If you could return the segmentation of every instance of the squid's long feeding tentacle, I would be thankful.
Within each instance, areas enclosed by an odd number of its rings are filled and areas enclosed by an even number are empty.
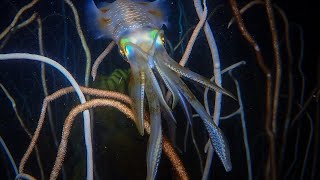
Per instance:
[[[230,156],[230,153],[227,141],[225,137],[222,132],[217,125],[215,125],[212,119],[207,113],[202,105],[196,98],[190,90],[186,85],[175,72],[174,70],[167,68],[166,75],[166,79],[171,79],[175,85],[178,89],[184,96],[198,113],[203,121],[206,128],[209,134],[210,139],[213,145],[215,150],[222,162],[226,170],[226,171],[230,171],[232,168]],[[162,53],[162,55],[156,54],[160,55],[154,59],[158,60],[155,62],[160,65],[162,64],[162,68],[166,69],[165,68],[164,66],[166,66],[170,63],[172,63],[166,53]]]
[[[154,92],[155,90],[152,83],[149,78],[147,78],[146,89],[146,93],[148,100],[150,116],[151,124],[151,131],[148,143],[147,156],[147,180],[151,180],[155,178],[159,164],[160,159],[162,150],[161,145],[162,147],[162,137],[161,118],[160,105],[158,95]]]
[[[164,48],[165,47],[158,46],[159,50],[158,50],[164,57],[161,59],[165,65],[173,71],[186,78],[194,81],[210,89],[224,94],[234,99],[234,100],[238,100],[237,99],[233,94],[226,90],[215,84],[215,82],[212,82],[208,79],[207,79],[200,75],[182,66],[181,66],[176,62],[169,56]]]

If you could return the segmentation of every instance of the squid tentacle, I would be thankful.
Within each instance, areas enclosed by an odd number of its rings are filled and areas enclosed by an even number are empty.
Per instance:
[[[155,92],[154,87],[152,83],[147,79],[146,89],[146,93],[148,101],[150,114],[151,126],[151,131],[150,136],[148,141],[147,156],[147,180],[154,180],[158,169],[160,159],[162,151],[162,136],[161,119],[160,104],[158,96]]]
[[[208,87],[210,89],[224,94],[230,97],[235,100],[237,100],[237,98],[231,93],[223,88],[212,82],[208,79],[182,66],[181,66],[168,55],[163,47],[160,46],[159,52],[162,52],[162,56],[164,56],[164,57],[160,59],[162,60],[164,65],[165,65],[173,71],[186,78],[194,81],[204,86],[204,87]]]
[[[131,67],[133,71],[133,76],[138,80],[133,80],[132,82],[139,85],[132,85],[132,93],[136,93],[136,99],[135,103],[141,103],[135,107],[141,109],[136,112],[139,113],[143,113],[143,102],[144,90],[147,97],[149,108],[151,123],[151,134],[148,142],[147,159],[147,179],[154,179],[158,168],[161,152],[162,135],[161,122],[161,115],[160,106],[164,107],[165,112],[167,112],[172,120],[176,121],[171,110],[164,98],[164,96],[159,84],[158,80],[162,79],[167,88],[173,94],[173,99],[172,108],[174,108],[179,100],[183,101],[187,100],[200,116],[208,133],[211,142],[226,171],[231,171],[232,167],[229,147],[227,141],[220,128],[215,124],[210,116],[205,110],[202,104],[197,99],[180,77],[181,76],[194,81],[213,90],[227,95],[234,99],[236,99],[231,93],[200,75],[189,70],[181,66],[170,57],[163,46],[158,40],[162,31],[159,31],[155,37],[149,50],[144,50],[137,45],[131,42],[127,42],[124,46],[126,50],[126,54],[130,60]],[[141,126],[143,120],[140,116],[139,122]],[[161,75],[156,77],[155,75]],[[138,114],[141,116],[144,114]]]
[[[171,74],[174,74],[174,72],[173,72],[165,66],[164,67],[163,63],[156,62],[155,65],[156,63],[157,70],[162,72],[162,76],[161,76],[163,80],[167,82],[166,85],[168,88],[169,89],[171,89],[171,91],[174,95],[175,94],[177,100],[175,101],[179,101],[182,103],[180,103],[187,117],[188,122],[191,126],[192,124],[192,119],[191,121],[192,114],[187,106],[188,106],[186,100],[178,89],[173,81],[169,78]]]
[[[170,74],[169,75],[169,70],[167,76],[169,77],[175,82],[178,89],[184,96],[191,105],[197,112],[200,116],[209,134],[210,140],[215,150],[223,164],[225,169],[227,172],[231,171],[232,167],[229,148],[228,143],[226,138],[223,134],[221,130],[213,121],[202,105],[196,98],[184,82],[172,70]]]
[[[131,74],[131,78],[129,82],[129,93],[132,98],[134,103],[133,102],[132,108],[137,118],[136,117],[135,123],[140,134],[144,136],[144,106],[145,86],[146,82],[145,75],[145,69],[140,66],[141,62],[138,58],[132,58],[131,60],[130,58]]]
[[[159,98],[160,103],[165,109],[168,114],[172,120],[176,123],[176,121],[172,113],[172,111],[166,102],[164,98],[160,87],[158,81],[155,76],[153,72],[149,67],[148,69],[149,70],[148,75],[150,76],[146,77],[151,79],[149,80],[151,80],[154,87],[154,89]]]
[[[139,52],[139,53],[142,57],[141,60],[147,60],[147,66],[146,63],[141,62],[140,61],[138,65],[142,67],[146,70],[147,78],[150,78],[150,80],[152,83],[154,87],[154,89],[159,98],[160,103],[164,108],[166,112],[175,123],[176,123],[176,121],[172,113],[172,111],[166,102],[164,98],[159,84],[157,79],[154,74],[152,69],[155,65],[154,64],[154,58],[152,58],[149,54],[144,51],[138,46],[137,45],[130,42],[128,42],[127,45],[129,45]]]
[[[133,110],[134,111],[137,118],[136,117],[135,123],[140,134],[141,135],[143,136],[144,134],[144,105],[145,85],[145,74],[143,71],[139,71],[135,68],[130,68],[133,70],[131,71],[132,75],[129,84],[129,93],[132,98],[134,103],[133,104],[132,106]]]
[[[161,67],[156,63],[155,62],[155,66],[158,73],[161,77],[164,83],[168,89],[172,94],[173,99],[171,107],[172,107],[172,109],[176,106],[179,100],[179,91],[174,87],[170,81],[171,80],[167,78]]]

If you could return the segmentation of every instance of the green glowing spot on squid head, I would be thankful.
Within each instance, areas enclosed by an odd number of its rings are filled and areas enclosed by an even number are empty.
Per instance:
[[[150,30],[138,31],[125,36],[121,38],[118,44],[120,49],[120,53],[126,58],[130,61],[130,57],[134,56],[136,52],[137,48],[143,52],[147,54],[154,48],[158,46],[163,46],[164,42],[163,32],[157,29],[154,29]]]

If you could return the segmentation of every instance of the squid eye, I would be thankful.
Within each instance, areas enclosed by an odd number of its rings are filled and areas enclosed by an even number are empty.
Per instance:
[[[164,36],[162,36],[161,39],[162,45],[165,45],[166,43]]]
[[[122,58],[126,61],[128,61],[128,58],[125,53],[121,48],[119,51],[119,52]]]
[[[120,56],[125,56],[123,50],[121,49],[120,48],[119,53],[122,55]]]
[[[161,44],[164,45],[165,43],[165,41],[164,34],[162,33],[158,35],[160,36],[157,37],[157,44]]]
[[[120,49],[119,51],[122,56],[128,58],[129,52],[127,47],[128,45],[129,47],[128,42],[130,42],[130,39],[126,38],[122,38],[119,42]]]
[[[161,33],[160,38],[162,42],[162,44],[165,44],[165,39],[163,33],[162,35]]]

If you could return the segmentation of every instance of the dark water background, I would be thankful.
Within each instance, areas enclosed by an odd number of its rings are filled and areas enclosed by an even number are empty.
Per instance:
[[[267,156],[267,150],[266,137],[264,129],[264,78],[256,63],[253,52],[239,32],[237,26],[233,25],[227,30],[228,22],[232,16],[228,2],[219,0],[215,1],[207,0],[209,14],[215,10],[209,21],[215,35],[221,58],[221,68],[223,69],[239,61],[246,61],[246,65],[239,67],[233,73],[240,83],[246,116],[249,142],[251,153],[254,179],[262,179],[264,175],[264,166]],[[140,137],[133,124],[117,111],[103,108],[99,108],[95,111],[96,119],[94,126],[94,145],[96,168],[100,179],[144,179],[146,174],[145,158],[147,137]],[[33,12],[38,12],[42,20],[45,55],[57,61],[69,70],[80,85],[84,85],[85,55],[75,27],[74,18],[70,8],[60,0],[41,1],[33,8],[24,13],[21,19],[25,19],[31,16]],[[319,81],[319,51],[320,29],[317,25],[318,13],[315,5],[308,1],[274,1],[278,6],[282,8],[287,15],[290,22],[291,42],[294,58],[294,88],[297,93],[294,98],[297,102],[301,91],[301,78],[298,73],[297,67],[300,48],[298,25],[303,28],[305,50],[302,66],[306,79],[306,87],[305,91],[306,97]],[[5,86],[16,101],[17,107],[27,127],[33,132],[37,124],[44,96],[41,83],[40,72],[40,63],[24,61],[0,61],[0,82]],[[230,143],[233,169],[229,174],[225,172],[219,160],[215,157],[211,170],[211,179],[247,179],[247,170],[240,118],[237,116],[231,119],[221,121],[220,125]],[[1,90],[0,95],[0,134],[5,141],[18,165],[29,143],[28,138],[19,124],[10,103]],[[169,0],[170,13],[169,28],[165,28],[165,36],[175,46],[187,30],[197,24],[198,20],[191,0],[180,1],[184,9],[179,9],[178,0]],[[249,30],[259,44],[267,64],[273,67],[273,53],[271,43],[271,38],[265,12],[262,6],[258,5],[246,12],[243,18]],[[85,176],[85,152],[83,138],[81,116],[79,116],[75,125],[65,164],[67,179],[78,179]],[[0,52],[4,53],[23,52],[39,54],[37,30],[37,25],[35,22],[12,35],[6,46]],[[203,32],[201,32],[186,66],[190,69],[208,78],[212,75],[212,63],[209,49]],[[47,178],[54,162],[56,151],[47,122],[40,136],[39,147],[45,173]],[[63,121],[72,107],[78,103],[78,98],[71,94],[52,103],[53,117],[58,137],[60,137]],[[102,39],[97,40],[91,37],[83,24],[84,16],[84,1],[73,1],[79,13],[81,23],[93,60],[103,51],[110,40]],[[18,1],[0,0],[0,31],[7,27],[17,12],[27,1]],[[109,75],[116,69],[129,69],[128,63],[122,59],[118,51],[115,47],[98,70],[98,75]],[[201,179],[201,174],[198,160],[190,138],[187,152],[180,153],[191,179]],[[47,66],[47,80],[49,93],[70,85],[59,72]],[[308,125],[302,120],[301,125],[301,139],[297,165],[294,168],[294,172],[300,175],[307,137],[310,130]],[[0,179],[13,179],[14,174],[5,153],[0,149]],[[177,145],[179,149],[183,151],[183,140],[186,122],[181,109],[177,108],[174,112],[177,117],[178,124]],[[174,179],[170,163],[163,154],[159,168],[158,179]],[[194,119],[194,128],[199,146],[202,151],[206,141],[206,133],[200,119]],[[224,97],[221,115],[225,116],[235,111],[238,106],[236,102]],[[275,12],[279,39],[279,46],[283,52],[285,43],[284,38],[283,24],[279,15]],[[34,176],[39,178],[39,172],[33,155],[26,165],[26,171]],[[235,84],[227,73],[223,78],[223,87],[236,94]],[[187,82],[189,86],[199,99],[203,100],[203,88]],[[182,48],[178,48],[173,54],[174,59],[179,60],[188,41],[184,41]],[[284,165],[287,169],[294,155],[293,149],[289,148]],[[279,106],[279,117],[283,117],[286,108],[284,99]],[[289,137],[290,146],[295,142],[295,131],[291,131]],[[285,95],[287,91],[286,74],[281,93]],[[213,94],[209,95],[211,109],[213,106]],[[238,5],[242,7],[248,1],[238,1]],[[307,171],[305,178],[310,178],[310,171]],[[179,12],[185,16],[179,21]],[[205,154],[202,157],[205,162]]]

